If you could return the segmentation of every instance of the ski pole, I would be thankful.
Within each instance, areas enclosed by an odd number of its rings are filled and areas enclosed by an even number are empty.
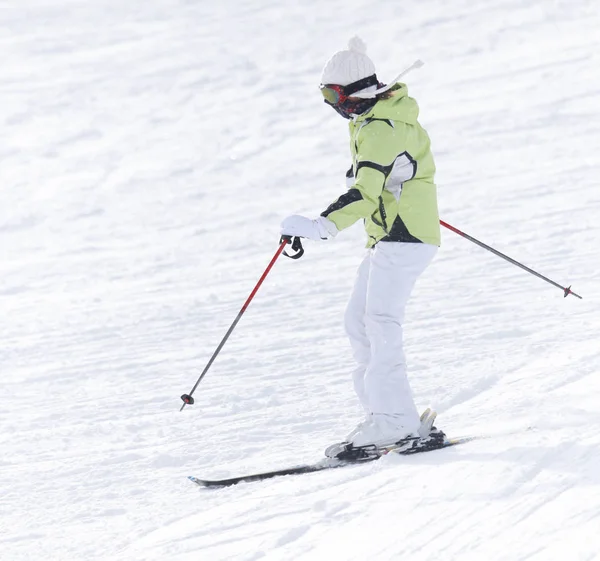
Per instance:
[[[557,287],[563,290],[565,299],[570,294],[571,294],[582,300],[581,296],[571,291],[571,287],[564,287],[552,280],[546,277],[515,260],[493,248],[467,234],[445,222],[440,220],[441,225],[481,247],[489,251],[511,263]]]
[[[184,393],[181,397],[183,404],[180,409],[181,412],[187,404],[191,405],[195,403],[192,396],[199,384],[213,363],[244,313],[271,269],[282,252],[287,256],[294,259],[301,257],[304,252],[299,238],[292,238],[288,236],[282,236],[279,247],[275,254],[246,301],[240,310],[237,316],[221,341],[201,374],[188,395]],[[296,253],[289,255],[284,250],[288,243],[291,244],[292,248]]]

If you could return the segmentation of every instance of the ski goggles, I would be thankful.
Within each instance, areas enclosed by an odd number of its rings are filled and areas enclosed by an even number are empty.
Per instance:
[[[372,75],[352,83],[345,86],[342,86],[334,84],[320,84],[320,90],[324,98],[324,102],[333,105],[338,105],[343,103],[355,93],[370,86],[378,86],[378,81],[376,75]]]

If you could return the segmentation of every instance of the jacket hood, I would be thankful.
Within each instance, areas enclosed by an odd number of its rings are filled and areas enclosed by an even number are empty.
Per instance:
[[[419,113],[419,109],[416,100],[408,96],[408,89],[405,83],[397,83],[390,90],[393,94],[387,99],[379,100],[371,110],[364,114],[359,116],[356,120],[358,122],[368,119],[387,119],[404,122],[413,125],[417,123]]]

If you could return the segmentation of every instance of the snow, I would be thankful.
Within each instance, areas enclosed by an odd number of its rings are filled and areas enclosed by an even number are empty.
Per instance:
[[[311,560],[600,560],[599,309],[600,212],[599,9],[593,0],[446,2],[296,1],[26,0],[2,3],[0,98],[2,125],[0,129],[0,558],[4,560]],[[276,250],[279,221],[292,212],[315,216],[342,192],[349,160],[346,124],[321,102],[317,87],[322,64],[357,32],[366,42],[383,80],[420,58],[427,64],[406,78],[434,144],[442,219],[583,295],[579,301],[446,230],[442,249],[416,288],[408,310],[406,333],[411,380],[418,406],[438,409],[440,426],[452,435],[483,434],[491,437],[441,452],[217,490],[198,490],[185,476],[223,477],[314,461],[360,419],[350,380],[351,358],[342,325],[343,310],[365,242],[359,224],[326,243],[305,243],[306,255],[297,262],[281,257],[195,394],[196,404],[179,413],[181,394],[189,391]]]

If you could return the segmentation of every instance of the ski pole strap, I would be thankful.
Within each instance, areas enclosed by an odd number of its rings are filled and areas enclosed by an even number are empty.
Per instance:
[[[280,242],[281,243],[286,240],[291,245],[291,249],[296,253],[289,254],[284,249],[283,254],[287,257],[294,259],[299,259],[304,253],[304,249],[301,243],[301,238],[297,237],[285,236],[285,235],[281,237]]]

